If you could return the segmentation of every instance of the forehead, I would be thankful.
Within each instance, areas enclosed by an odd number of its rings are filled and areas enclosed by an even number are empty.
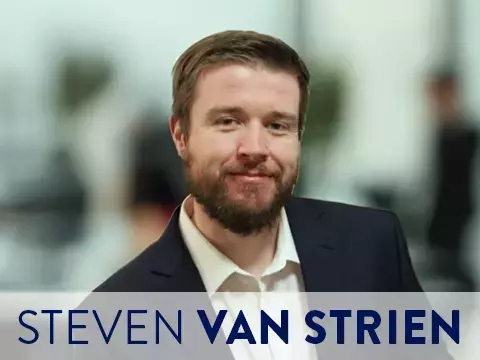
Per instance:
[[[236,106],[241,107],[248,111],[281,111],[299,113],[300,91],[298,82],[295,76],[286,71],[271,69],[261,65],[228,64],[207,69],[200,74],[196,85],[194,101],[192,105],[192,112],[199,111],[206,111],[213,106]]]

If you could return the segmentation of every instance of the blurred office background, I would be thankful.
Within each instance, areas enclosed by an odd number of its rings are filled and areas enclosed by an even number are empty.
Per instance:
[[[480,124],[480,47],[476,38],[480,30],[480,2],[472,0],[264,0],[225,1],[221,0],[133,1],[94,0],[71,2],[56,0],[2,0],[0,10],[0,290],[54,290],[89,291],[160,235],[172,211],[186,196],[181,167],[170,139],[167,126],[171,101],[171,68],[177,57],[191,43],[211,33],[228,29],[250,29],[278,36],[296,48],[307,59],[313,75],[312,97],[303,149],[301,182],[296,190],[298,195],[391,209],[400,215],[415,266],[426,290],[473,290],[480,279],[480,216],[478,212],[480,144],[477,129]]]

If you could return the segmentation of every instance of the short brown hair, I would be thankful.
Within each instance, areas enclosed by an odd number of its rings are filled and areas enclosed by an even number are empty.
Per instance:
[[[295,50],[279,39],[271,36],[251,31],[224,31],[204,38],[190,46],[179,58],[173,68],[173,104],[172,108],[173,116],[180,120],[182,130],[188,137],[189,121],[189,113],[193,102],[196,83],[201,71],[209,66],[228,63],[261,64],[270,68],[284,70],[296,76],[299,84],[300,92],[299,117],[299,136],[300,138],[304,128],[306,110],[308,102],[310,75],[306,65]]]

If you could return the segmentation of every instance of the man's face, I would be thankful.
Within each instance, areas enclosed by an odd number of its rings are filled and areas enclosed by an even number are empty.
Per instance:
[[[298,82],[294,76],[282,71],[275,71],[259,66],[251,66],[231,64],[212,68],[202,73],[198,80],[193,104],[190,113],[189,137],[175,135],[177,146],[185,161],[190,192],[205,209],[209,216],[217,220],[226,228],[236,233],[244,235],[252,234],[274,223],[285,201],[291,194],[298,175],[300,145],[298,132],[300,93]]]
[[[446,81],[444,82],[438,82],[433,84],[431,88],[431,97],[432,109],[434,113],[438,120],[446,120],[451,121],[455,119],[458,114],[459,109],[459,105],[457,97],[456,87],[454,83]]]

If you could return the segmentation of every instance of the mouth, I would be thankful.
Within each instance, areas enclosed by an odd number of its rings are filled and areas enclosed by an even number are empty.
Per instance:
[[[244,174],[235,174],[234,176],[242,178],[255,180],[256,178],[257,180],[264,179],[271,177],[266,175],[262,175]]]
[[[267,174],[261,173],[231,173],[229,175],[236,179],[238,179],[242,181],[251,182],[263,182],[271,179],[272,177],[273,176]]]

